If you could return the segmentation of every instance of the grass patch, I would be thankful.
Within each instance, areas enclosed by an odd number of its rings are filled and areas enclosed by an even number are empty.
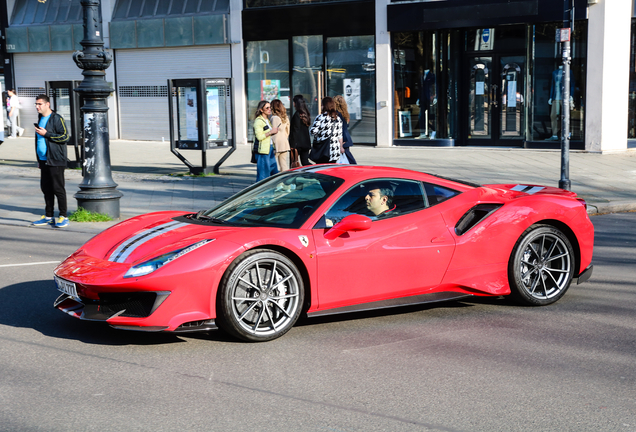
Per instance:
[[[112,218],[106,214],[91,212],[81,207],[80,207],[69,216],[69,220],[75,222],[103,222],[112,221]]]
[[[217,175],[213,173],[205,174],[202,173],[198,174],[192,174],[188,172],[187,173],[181,172],[176,172],[178,173],[173,173],[169,174],[170,176],[175,177],[185,177],[196,178],[211,177]]]

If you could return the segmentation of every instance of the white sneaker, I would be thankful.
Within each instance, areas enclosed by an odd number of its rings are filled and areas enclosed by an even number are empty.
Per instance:
[[[18,132],[18,136],[20,137],[22,136],[24,132],[24,128],[19,128]]]

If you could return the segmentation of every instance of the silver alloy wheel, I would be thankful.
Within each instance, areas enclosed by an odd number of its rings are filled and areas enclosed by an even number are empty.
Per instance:
[[[284,256],[276,252],[270,251],[259,251],[241,261],[232,273],[228,281],[226,296],[227,314],[236,335],[243,339],[255,341],[270,340],[280,336],[288,331],[298,319],[303,300],[301,280],[300,275],[294,264]]]
[[[571,245],[565,236],[555,228],[549,227],[542,227],[530,231],[527,236],[523,236],[514,256],[513,264],[516,268],[514,270],[515,281],[520,295],[531,303],[536,304],[549,304],[559,299],[568,288],[572,280],[574,259]]]

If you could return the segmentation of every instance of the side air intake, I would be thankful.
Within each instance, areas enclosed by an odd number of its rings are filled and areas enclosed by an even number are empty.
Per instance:
[[[480,222],[489,216],[504,204],[488,203],[490,204],[478,204],[465,213],[456,224],[455,229],[456,234],[460,236],[467,232]]]

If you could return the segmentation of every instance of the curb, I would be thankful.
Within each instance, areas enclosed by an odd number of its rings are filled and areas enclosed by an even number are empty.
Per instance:
[[[589,202],[587,202],[587,214],[590,216],[607,214],[611,213],[628,212],[632,212],[636,211],[636,202],[632,201],[627,201],[623,200],[619,201],[618,200],[609,202],[592,204]]]

